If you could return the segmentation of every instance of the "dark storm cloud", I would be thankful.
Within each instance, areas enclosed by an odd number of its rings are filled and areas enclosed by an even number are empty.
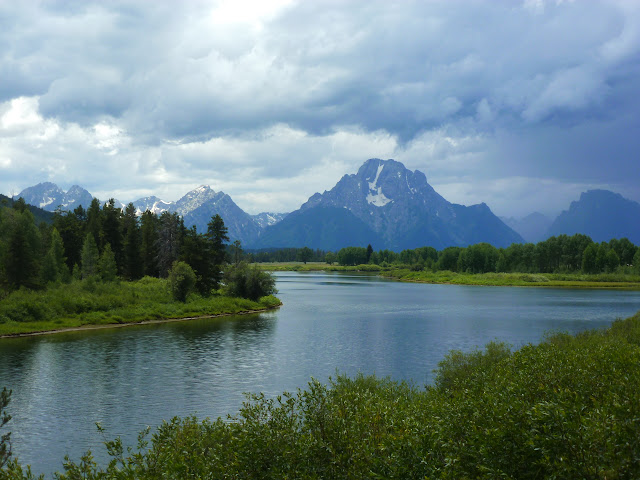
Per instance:
[[[267,3],[173,2],[69,2],[0,4],[0,104],[21,96],[38,98],[37,109],[44,122],[53,121],[90,130],[98,123],[115,126],[122,131],[105,143],[104,139],[90,140],[110,154],[138,156],[153,165],[181,152],[142,152],[145,148],[162,150],[165,144],[204,146],[192,158],[218,152],[205,142],[225,138],[224,154],[243,163],[230,146],[278,163],[277,155],[305,157],[304,148],[311,148],[308,161],[299,160],[293,170],[299,173],[324,150],[317,142],[333,142],[340,131],[357,131],[361,138],[393,136],[397,146],[384,148],[437,181],[463,174],[487,180],[511,176],[590,184],[606,182],[630,191],[640,180],[633,170],[639,149],[637,112],[640,107],[640,7],[633,1],[584,2],[529,0],[519,3],[511,1],[400,1],[300,1],[269,11]],[[12,165],[20,160],[20,146],[11,146]],[[266,131],[270,132],[256,149],[256,139]],[[241,171],[263,171],[256,157],[254,168]],[[297,137],[304,138],[303,147],[293,147]],[[179,168],[188,168],[188,155]],[[425,152],[442,152],[438,158]],[[65,130],[76,141],[80,137]]]

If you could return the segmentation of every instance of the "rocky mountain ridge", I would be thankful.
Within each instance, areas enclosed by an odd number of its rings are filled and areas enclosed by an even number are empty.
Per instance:
[[[323,222],[310,222],[314,211],[320,219],[325,216],[327,208],[340,208],[348,211],[349,215],[343,217],[345,231],[354,221],[354,217],[376,234],[378,245],[371,245],[375,248],[389,248],[397,251],[427,245],[440,249],[449,246],[462,246],[485,241],[496,246],[507,246],[515,242],[523,242],[522,238],[494,215],[485,203],[468,207],[448,202],[428,184],[426,176],[421,171],[410,171],[401,163],[394,160],[369,159],[361,166],[356,174],[345,175],[331,190],[314,194],[303,204],[298,212],[307,212],[304,221],[308,226],[305,232],[309,235],[308,229],[324,229]],[[267,228],[256,244],[262,248],[292,246],[301,240],[290,236],[296,229],[294,224],[301,216],[296,211],[277,224]],[[315,238],[325,238],[324,234],[320,232],[311,236]],[[308,245],[314,248],[326,248],[322,245]],[[340,232],[340,228],[334,225],[334,229]]]
[[[264,212],[257,215],[249,215],[234,203],[230,196],[222,192],[216,192],[207,185],[202,185],[186,193],[178,201],[165,201],[156,196],[145,197],[132,202],[139,217],[146,209],[160,216],[164,212],[176,213],[182,216],[187,227],[195,226],[199,232],[207,231],[207,225],[213,215],[218,214],[223,218],[228,229],[231,240],[239,240],[244,244],[249,244],[255,241],[266,226],[275,224],[287,214]],[[53,183],[45,182],[25,189],[17,196],[24,198],[27,203],[41,208],[46,211],[53,212],[58,208],[63,211],[73,211],[79,204],[88,209],[93,197],[89,192],[81,187],[74,185],[66,192]],[[120,208],[124,208],[123,204],[116,200],[116,205]]]
[[[569,209],[562,212],[553,222],[546,233],[546,238],[563,234],[572,235],[576,233],[582,233],[589,236],[596,242],[608,241],[613,238],[627,238],[634,244],[640,244],[640,203],[625,198],[621,195],[607,190],[590,190],[581,194],[580,199],[571,203]]]
[[[344,175],[331,190],[312,195],[297,211],[290,214],[265,212],[255,215],[246,214],[225,192],[216,192],[205,184],[195,188],[176,201],[166,201],[152,195],[132,202],[140,215],[147,209],[159,215],[166,211],[182,215],[188,228],[194,225],[203,233],[212,215],[220,214],[228,227],[231,240],[240,240],[247,248],[309,247],[333,250],[342,246],[370,243],[376,248],[402,249],[428,245],[438,248],[476,243],[485,241],[496,246],[505,246],[513,242],[538,242],[554,235],[580,233],[587,234],[597,241],[626,237],[636,244],[640,243],[640,205],[613,192],[596,190],[586,192],[554,221],[536,212],[522,219],[496,217],[485,203],[466,207],[448,202],[429,185],[423,172],[407,170],[402,163],[392,160],[369,159],[353,174]],[[45,182],[25,189],[18,195],[28,203],[49,212],[72,210],[81,205],[87,208],[93,197],[87,190],[75,184],[66,192],[53,183]]]

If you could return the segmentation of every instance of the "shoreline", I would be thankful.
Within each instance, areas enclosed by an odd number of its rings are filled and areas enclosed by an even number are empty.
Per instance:
[[[373,275],[387,280],[411,283],[470,286],[520,287],[574,289],[640,291],[640,282],[635,279],[630,281],[600,280],[586,278],[582,280],[575,279],[561,280],[554,279],[553,276],[558,274],[496,273],[476,274],[462,274],[455,272],[449,272],[454,275],[441,278],[435,272],[430,274],[414,272],[404,269],[361,269],[356,266],[339,267],[326,265],[318,263],[304,266],[287,262],[280,264],[269,264],[262,267],[265,271],[276,272],[300,272],[349,273]],[[546,277],[545,281],[527,281],[520,276],[530,276]]]
[[[205,319],[239,315],[247,315],[265,312],[279,308],[284,304],[281,301],[280,304],[262,309],[247,310],[234,313],[223,313],[190,317],[166,318],[122,323],[108,324],[88,324],[76,327],[71,327],[58,329],[0,335],[0,339],[16,338],[40,336],[71,332],[76,332],[92,330],[98,330],[118,328],[133,326],[160,324],[168,323],[183,322],[192,320]]]

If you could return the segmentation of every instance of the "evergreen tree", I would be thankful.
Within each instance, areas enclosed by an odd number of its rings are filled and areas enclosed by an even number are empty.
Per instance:
[[[64,248],[64,256],[66,257],[67,267],[72,270],[73,265],[81,263],[81,252],[83,243],[86,235],[85,230],[86,214],[80,205],[74,212],[66,212],[56,211],[53,221],[53,225],[60,234]]]
[[[3,209],[4,217],[2,222],[3,234],[5,239],[4,254],[5,280],[11,288],[19,288],[23,286],[30,288],[37,288],[40,284],[41,237],[38,229],[35,225],[33,216],[27,208],[22,208],[19,201],[14,204],[14,209]]]
[[[229,242],[228,230],[224,223],[223,219],[216,213],[208,224],[208,228],[206,236],[210,244],[210,252],[212,263],[212,282],[213,288],[218,288],[222,279],[222,266],[225,260],[226,251],[225,242]]]
[[[109,243],[115,256],[119,271],[123,271],[124,261],[123,242],[121,228],[121,223],[122,211],[115,206],[115,201],[112,197],[108,202],[104,204],[102,211],[103,225],[102,223],[103,242],[102,246],[106,245],[106,243]]]
[[[366,257],[366,261],[368,264],[370,260],[373,253],[373,249],[370,243],[367,247]]]
[[[114,282],[117,278],[117,266],[114,255],[111,248],[110,244],[106,244],[101,255],[100,255],[97,266],[97,271],[102,281],[107,282]]]
[[[156,277],[159,275],[158,266],[158,252],[157,248],[158,240],[158,230],[159,218],[148,210],[141,215],[141,257],[143,269],[143,275]]]
[[[640,273],[640,247],[638,247],[635,254],[633,258],[633,262],[632,264],[635,270],[639,275]]]
[[[99,257],[99,254],[97,246],[93,236],[91,233],[87,233],[82,250],[81,259],[82,263],[81,268],[81,275],[83,279],[90,277],[98,273],[97,269],[97,265]]]
[[[123,275],[129,280],[135,280],[141,278],[143,274],[143,261],[141,257],[141,235],[136,214],[136,210],[133,204],[129,203],[126,208],[123,217],[124,239],[124,254]]]
[[[86,233],[90,233],[93,235],[96,245],[101,245],[102,241],[102,212],[99,200],[97,198],[93,198],[89,207],[86,213]]]
[[[313,255],[313,250],[312,250],[308,247],[304,247],[298,250],[297,259],[298,261],[302,261],[305,265],[308,261],[310,261]]]
[[[181,220],[177,213],[162,212],[159,222],[158,236],[156,245],[157,255],[157,263],[160,276],[166,277],[173,264],[179,257],[182,239],[181,236]]]
[[[195,225],[191,229],[187,230],[183,238],[181,250],[180,260],[191,266],[196,276],[196,287],[202,295],[209,295],[214,287],[213,264],[210,244],[204,235],[198,234]]]
[[[44,284],[61,280],[64,275],[64,270],[68,268],[65,263],[64,250],[62,239],[57,229],[54,227],[51,232],[51,236],[50,246],[43,262],[42,271],[42,279]]]

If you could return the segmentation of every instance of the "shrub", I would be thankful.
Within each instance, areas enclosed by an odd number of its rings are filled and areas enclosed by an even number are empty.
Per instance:
[[[169,287],[173,298],[177,301],[185,302],[189,294],[194,291],[196,283],[196,276],[192,268],[184,262],[174,262],[170,271],[168,279],[169,283]]]
[[[246,298],[256,301],[262,297],[277,293],[275,286],[275,277],[269,273],[261,270],[257,265],[250,266],[245,263],[241,263],[236,266],[230,266],[225,273],[226,293],[231,296]]]

